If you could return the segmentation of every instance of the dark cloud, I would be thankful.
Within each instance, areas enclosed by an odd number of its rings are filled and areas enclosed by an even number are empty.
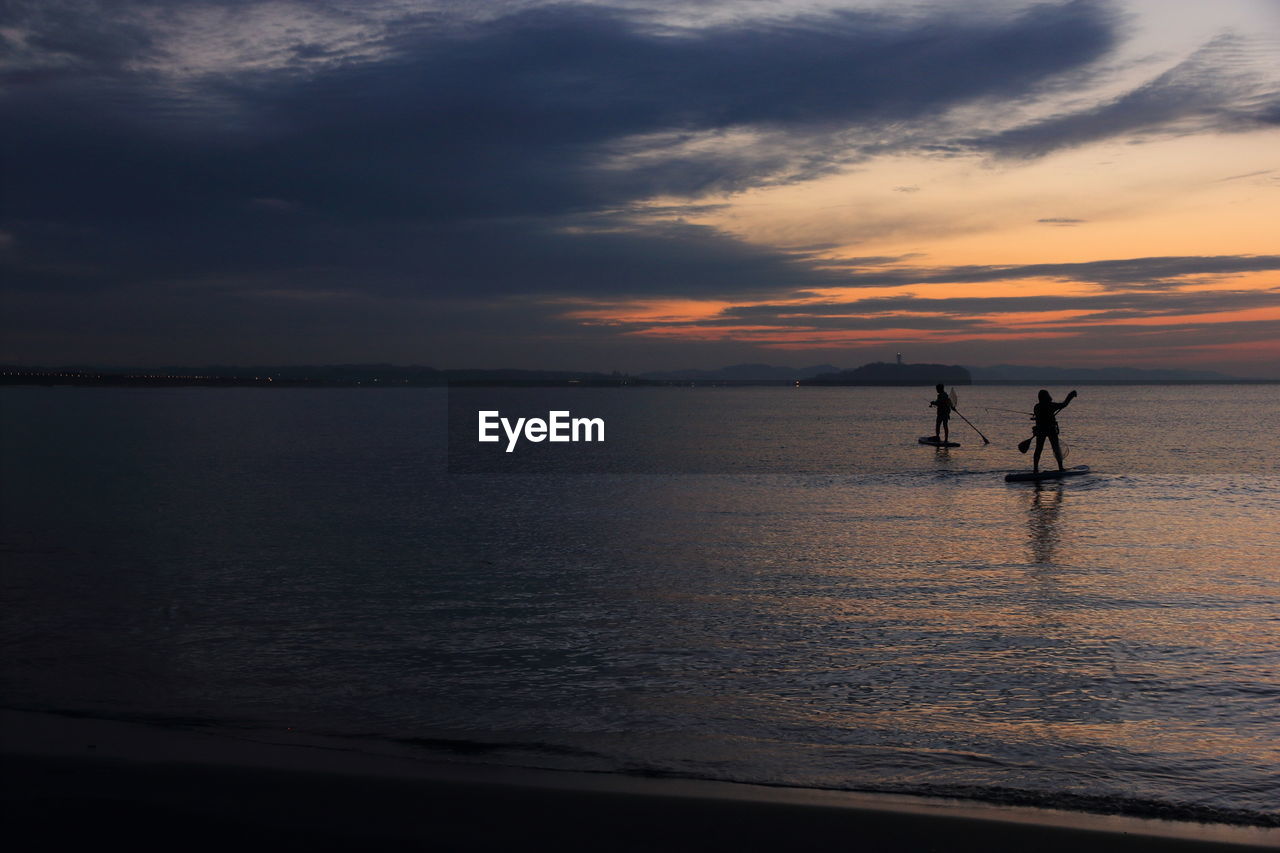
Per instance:
[[[702,328],[750,326],[754,329],[801,329],[815,331],[823,330],[862,331],[893,329],[907,329],[924,331],[941,330],[958,330],[985,327],[990,325],[977,318],[945,314],[914,314],[878,311],[874,306],[861,311],[846,309],[847,316],[828,316],[821,312],[814,314],[794,313],[762,314],[752,313],[742,316],[727,315],[690,323],[673,322],[648,324],[635,323],[634,328],[654,328],[688,326]]]
[[[435,293],[701,293],[830,286],[833,276],[789,254],[753,248],[707,229],[652,224],[617,214],[655,195],[692,197],[820,172],[848,155],[815,142],[844,127],[910,121],[977,99],[1020,95],[1054,75],[1096,60],[1113,45],[1112,19],[1099,4],[1075,2],[1036,7],[1019,17],[935,23],[844,13],[785,23],[660,32],[627,16],[586,7],[552,7],[454,27],[409,27],[387,40],[381,60],[321,65],[317,72],[245,71],[175,81],[157,71],[127,73],[126,56],[155,49],[124,6],[103,6],[94,21],[63,22],[72,6],[18,6],[31,42],[88,74],[12,84],[3,104],[9,142],[6,211],[22,251],[17,280],[48,285],[51,258],[82,271],[59,286],[80,289],[191,277],[286,276],[297,287],[318,276],[323,287],[344,276],[347,288]],[[69,226],[82,230],[74,244],[58,238]],[[751,144],[732,142],[742,132],[753,134]]]
[[[1142,86],[1102,104],[1082,110],[1065,113],[971,141],[975,148],[1005,157],[1038,157],[1053,151],[1107,139],[1152,133],[1159,134],[1211,131],[1227,132],[1249,130],[1275,123],[1280,111],[1280,87],[1274,78],[1260,80],[1256,72],[1238,62],[1244,39],[1240,35],[1221,35],[1181,63]]]
[[[942,152],[984,150],[1019,156],[1201,114],[1215,122],[1264,120],[1268,107],[1236,109],[1210,71],[1221,50],[1108,106],[969,141],[936,131],[957,107],[1025,100],[1097,65],[1118,43],[1118,22],[1108,3],[1081,1],[1036,4],[1017,15],[971,12],[932,19],[852,12],[681,29],[633,14],[570,4],[513,12],[498,4],[454,18],[440,8],[364,37],[356,50],[302,27],[275,63],[190,72],[165,34],[180,11],[196,7],[236,15],[262,8],[251,2],[8,2],[0,6],[5,41],[0,66],[0,120],[4,123],[0,268],[14,308],[11,330],[25,341],[98,340],[105,349],[194,339],[285,353],[292,340],[316,350],[327,340],[376,347],[398,335],[493,342],[501,334],[534,342],[561,340],[573,327],[533,297],[710,296],[756,298],[835,287],[1056,277],[1121,287],[1167,287],[1184,276],[1275,269],[1275,258],[1153,258],[1080,264],[904,270],[900,258],[861,258],[840,265],[818,259],[825,246],[786,252],[750,245],[723,232],[682,222],[706,196],[819,175],[893,146]],[[237,47],[214,32],[202,45],[213,53]],[[663,196],[677,201],[664,209],[643,206]],[[374,16],[374,4],[342,14]]]
[[[798,304],[764,304],[730,307],[709,323],[721,325],[811,325],[827,327],[870,328],[891,325],[914,328],[940,328],[938,317],[954,323],[956,329],[971,325],[974,318],[999,314],[1033,314],[1045,312],[1088,312],[1083,319],[1093,320],[1179,316],[1280,306],[1280,291],[1241,291],[1139,292],[1060,296],[1048,295],[1029,296],[920,298],[910,296],[866,299],[850,302]],[[1068,322],[1073,325],[1083,318],[1077,317]]]
[[[68,78],[87,78],[124,73],[130,64],[156,57],[158,52],[154,34],[119,5],[80,0],[5,0],[0,6],[0,27],[8,28],[12,34],[0,33],[0,86],[38,85]]]
[[[1270,175],[1277,170],[1267,169],[1269,170],[1260,170],[1247,173],[1234,175],[1217,179],[1217,182],[1226,182]]]
[[[870,287],[899,287],[917,284],[976,283],[1037,278],[1044,278],[1091,283],[1114,289],[1146,288],[1162,291],[1186,285],[1190,276],[1223,276],[1280,269],[1280,255],[1228,255],[1224,256],[1174,256],[1108,260],[1088,262],[1017,265],[971,265],[937,268],[899,268],[866,270],[853,263],[844,280],[847,286]]]

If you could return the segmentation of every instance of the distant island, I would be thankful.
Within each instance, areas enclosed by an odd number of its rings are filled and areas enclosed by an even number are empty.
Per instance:
[[[914,364],[875,362],[854,369],[822,374],[810,379],[799,381],[800,385],[868,385],[891,386],[930,386],[939,383],[947,385],[971,385],[971,373],[963,366],[935,364]]]

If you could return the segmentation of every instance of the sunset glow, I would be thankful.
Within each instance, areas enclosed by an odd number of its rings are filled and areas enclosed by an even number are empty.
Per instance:
[[[909,361],[977,365],[1161,364],[1255,378],[1280,377],[1272,342],[1280,332],[1280,17],[1272,0],[1090,0],[959,4],[824,0],[698,4],[697,14],[668,3],[516,1],[481,5],[370,3],[345,8],[263,3],[157,11],[149,3],[116,3],[89,27],[68,30],[59,16],[20,3],[0,26],[6,48],[0,101],[14,145],[0,232],[7,310],[3,361],[20,364],[393,362],[458,367],[673,369],[758,361],[783,348],[801,362],[851,366],[904,352]]]

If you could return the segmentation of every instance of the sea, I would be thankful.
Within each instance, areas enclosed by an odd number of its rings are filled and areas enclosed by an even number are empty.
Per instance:
[[[1059,418],[1069,466],[1088,464],[1090,473],[1057,482],[1005,483],[1004,473],[1031,468],[1016,445],[1028,436],[1037,386],[961,386],[950,449],[918,444],[933,431],[932,388],[808,387],[630,387],[561,389],[12,387],[0,390],[0,594],[0,704],[7,708],[129,721],[247,737],[299,732],[353,750],[440,761],[947,797],[1207,822],[1280,826],[1280,385],[1086,386]],[[604,442],[477,445],[474,392],[499,411],[565,410],[604,421]]]

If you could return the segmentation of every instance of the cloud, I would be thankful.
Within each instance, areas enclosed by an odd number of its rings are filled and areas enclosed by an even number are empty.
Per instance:
[[[434,18],[366,42],[352,60],[293,67],[256,66],[205,76],[162,72],[174,64],[172,32],[143,26],[169,7],[157,4],[103,4],[92,23],[70,5],[18,5],[27,52],[77,73],[34,78],[14,70],[3,108],[19,169],[7,174],[7,205],[31,272],[55,256],[86,271],[62,284],[74,289],[210,275],[251,277],[270,271],[301,287],[314,275],[323,288],[345,276],[348,287],[436,294],[536,292],[685,293],[830,286],[833,276],[794,255],[749,246],[723,234],[626,215],[637,204],[658,196],[699,197],[818,174],[849,159],[847,146],[828,147],[843,131],[924,119],[973,100],[1023,95],[1039,82],[1102,57],[1114,41],[1111,15],[1097,3],[1036,6],[1019,16],[955,18],[944,22],[846,11],[789,20],[672,30],[598,6],[554,6],[443,26]],[[252,14],[260,4],[202,3],[207,13]],[[55,238],[51,224],[81,228],[84,238],[71,246]],[[328,54],[311,39],[293,46],[310,57]],[[307,216],[279,216],[285,205]]]
[[[838,287],[988,281],[1038,276],[1168,290],[1187,277],[1277,268],[1264,258],[1151,258],[1078,264],[904,269],[902,257],[831,261],[820,246],[784,252],[681,220],[737,191],[812,178],[881,153],[994,154],[1022,158],[1098,138],[1190,126],[1245,127],[1280,116],[1266,89],[1230,73],[1233,46],[1225,41],[1114,102],[983,133],[954,131],[959,120],[1007,102],[1033,106],[1042,95],[1101,68],[1122,38],[1121,20],[1106,2],[1035,3],[1014,14],[987,6],[930,15],[846,10],[752,19],[728,3],[706,25],[672,17],[671,6],[571,4],[295,4],[232,0],[101,2],[45,0],[3,5],[0,114],[6,136],[5,200],[3,287],[22,297],[17,320],[72,339],[110,318],[155,339],[243,327],[287,341],[383,341],[371,316],[400,329],[384,312],[411,304],[418,335],[501,328],[534,341],[566,334],[571,324],[531,304],[566,296],[608,299],[657,296],[768,299]],[[522,299],[524,326],[509,327],[484,309]],[[59,319],[58,301],[96,306],[75,323]]]
[[[1276,353],[1280,289],[1267,290],[1105,293],[1065,296],[927,298],[896,296],[829,303],[740,305],[724,309],[715,316],[685,321],[631,322],[622,327],[633,336],[664,341],[695,340],[750,342],[763,348],[839,353],[841,359],[884,356],[888,347],[910,346],[919,361],[940,358],[972,364],[1008,360],[1010,352],[1036,353],[1062,363],[1097,363],[1099,358],[1138,357],[1143,363],[1170,364],[1185,360],[1189,353],[1211,352],[1225,364],[1236,358],[1236,367],[1257,372],[1268,352]],[[1244,312],[1272,309],[1251,319]]]
[[[1270,175],[1271,175],[1277,170],[1270,169],[1266,170],[1261,170],[1240,174],[1230,176],[1217,179],[1217,182],[1226,182]]]
[[[1234,34],[1223,34],[1203,46],[1187,59],[1143,85],[1103,103],[1035,121],[983,137],[968,140],[975,149],[1006,158],[1029,158],[1102,140],[1141,136],[1145,134],[1170,135],[1197,132],[1232,132],[1250,130],[1276,124],[1280,111],[1280,81],[1272,70],[1268,75],[1259,72],[1250,54],[1248,38]]]
[[[1045,295],[1029,296],[924,298],[911,296],[871,298],[854,301],[798,304],[772,303],[730,307],[706,322],[727,325],[739,324],[824,325],[837,328],[845,321],[855,324],[873,319],[881,325],[886,317],[899,325],[917,328],[937,328],[936,318],[949,318],[958,327],[970,325],[974,318],[1002,314],[1032,315],[1042,313],[1081,312],[1091,320],[1174,316],[1280,307],[1280,290],[1243,290],[1238,291],[1150,292],[1110,293],[1063,296]]]
[[[0,11],[0,86],[26,86],[43,84],[69,77],[88,78],[95,75],[123,73],[131,64],[157,56],[158,48],[154,32],[127,10],[123,13],[102,3],[68,2],[64,0],[9,0]]]
[[[1164,291],[1186,285],[1192,277],[1207,276],[1221,277],[1253,272],[1280,270],[1280,255],[1227,255],[1223,256],[1165,256],[1083,262],[1012,265],[973,265],[927,268],[898,267],[867,270],[856,263],[825,262],[828,267],[850,266],[844,279],[846,286],[869,287],[899,287],[917,284],[976,283],[1041,278],[1091,283],[1111,289],[1143,288]]]
[[[300,206],[296,203],[285,199],[273,198],[254,198],[249,200],[249,205],[255,208],[279,212],[291,212],[299,210]]]

